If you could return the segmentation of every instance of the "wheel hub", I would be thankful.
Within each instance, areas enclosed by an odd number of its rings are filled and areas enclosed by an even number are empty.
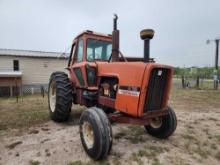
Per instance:
[[[162,125],[162,118],[160,117],[155,118],[151,119],[150,123],[151,127],[156,128],[160,128]]]
[[[92,148],[94,144],[94,133],[92,127],[92,126],[89,122],[85,121],[82,126],[82,132],[84,140],[88,148]]]
[[[51,111],[54,112],[55,111],[56,101],[56,87],[54,82],[51,82],[49,89],[49,102]]]

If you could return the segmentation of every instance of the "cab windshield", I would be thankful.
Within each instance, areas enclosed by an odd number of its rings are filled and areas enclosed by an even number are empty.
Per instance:
[[[87,42],[87,61],[96,61],[94,60],[108,61],[111,55],[112,51],[112,44],[111,42],[98,40],[92,39],[88,39]]]

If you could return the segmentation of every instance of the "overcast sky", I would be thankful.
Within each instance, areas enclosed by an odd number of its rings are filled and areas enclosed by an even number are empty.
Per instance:
[[[51,51],[63,52],[66,48],[70,46],[75,35],[84,30],[90,29],[91,30],[104,33],[112,33],[112,23],[113,13],[117,13],[119,17],[119,22],[118,26],[121,34],[121,39],[120,48],[125,56],[143,56],[143,42],[140,38],[139,33],[143,28],[153,28],[155,31],[155,36],[151,43],[151,57],[155,58],[157,62],[178,66],[209,66],[214,64],[215,43],[206,44],[206,40],[220,37],[220,0],[137,0],[133,1],[125,0],[113,0],[109,1],[99,0],[41,0],[0,0],[0,48]]]

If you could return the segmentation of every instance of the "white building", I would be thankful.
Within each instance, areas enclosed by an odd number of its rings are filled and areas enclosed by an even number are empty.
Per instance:
[[[68,59],[68,54],[64,54],[56,52],[48,52],[36,51],[22,50],[0,49],[0,96],[15,95],[19,91],[20,94],[39,92],[42,88],[47,89],[49,78],[51,73],[55,71],[67,71],[63,68],[67,67]]]

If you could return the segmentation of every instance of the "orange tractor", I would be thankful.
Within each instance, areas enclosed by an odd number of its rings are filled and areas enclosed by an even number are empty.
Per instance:
[[[81,115],[79,123],[80,127],[80,135],[82,144],[87,154],[93,159],[98,160],[106,158],[110,151],[112,146],[112,135],[111,122],[131,124],[143,125],[146,132],[155,137],[164,139],[172,135],[176,128],[177,124],[177,119],[174,111],[168,106],[168,102],[172,80],[173,68],[170,66],[157,64],[149,57],[150,41],[154,35],[154,31],[150,29],[145,29],[140,32],[141,39],[144,40],[144,58],[125,58],[119,50],[119,30],[117,30],[117,16],[114,17],[113,24],[113,31],[112,35],[102,34],[91,31],[86,31],[78,35],[73,41],[67,68],[69,72],[69,76],[62,72],[56,72],[52,73],[50,78],[48,95],[49,107],[49,112],[52,120],[59,122],[66,121],[70,115],[72,104],[78,104],[88,107]]]

